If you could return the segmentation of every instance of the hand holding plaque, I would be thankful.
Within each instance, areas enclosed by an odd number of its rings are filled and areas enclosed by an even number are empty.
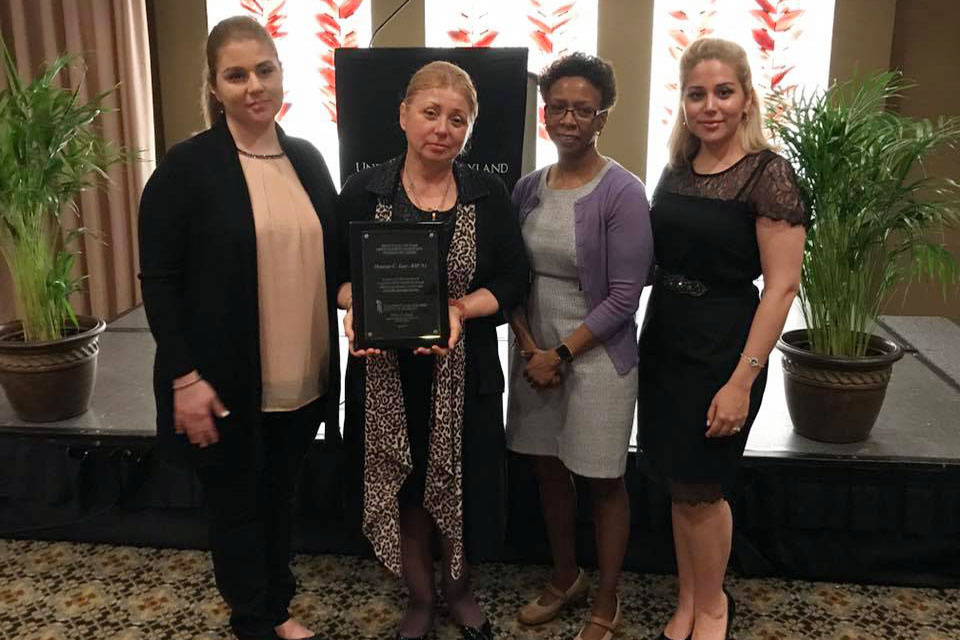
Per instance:
[[[466,311],[462,302],[451,300],[448,308],[450,333],[448,341],[444,345],[436,344],[429,348],[421,347],[416,348],[415,351],[418,355],[437,355],[443,357],[449,354],[450,350],[454,348],[461,338],[466,318]]]
[[[350,222],[351,262],[351,281],[353,292],[353,325],[355,349],[382,349],[446,347],[450,336],[450,321],[448,308],[445,264],[440,255],[441,223],[373,222]]]

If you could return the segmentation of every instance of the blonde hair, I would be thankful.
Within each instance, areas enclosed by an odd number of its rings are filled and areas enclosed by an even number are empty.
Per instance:
[[[478,100],[476,88],[470,75],[457,65],[446,61],[433,61],[418,69],[411,78],[406,88],[403,101],[407,102],[418,92],[431,89],[444,89],[448,88],[458,91],[466,101],[470,110],[469,116],[471,127],[478,114]]]
[[[205,124],[209,129],[223,111],[223,105],[212,92],[212,88],[216,85],[217,65],[217,59],[221,48],[232,42],[246,40],[253,40],[268,46],[279,61],[276,46],[267,30],[254,19],[246,16],[234,16],[220,21],[210,32],[206,41],[205,49],[206,55],[206,64],[204,69],[201,102]]]
[[[738,128],[742,146],[745,152],[752,153],[771,148],[762,128],[760,99],[753,85],[751,72],[745,50],[734,42],[716,38],[702,38],[694,41],[684,52],[680,61],[680,94],[675,122],[668,142],[670,167],[678,167],[689,163],[699,148],[700,140],[688,130],[684,122],[683,97],[690,73],[699,63],[708,60],[716,60],[729,65],[735,70],[739,82],[751,100],[745,119]]]

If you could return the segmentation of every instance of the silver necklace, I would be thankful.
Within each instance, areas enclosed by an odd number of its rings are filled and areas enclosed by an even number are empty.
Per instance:
[[[404,173],[406,180],[410,187],[410,197],[416,207],[424,211],[428,210],[420,204],[422,202],[416,192],[414,181],[404,168]],[[451,179],[447,181],[445,189],[439,203],[442,206],[449,192],[450,184],[453,181],[451,173]],[[430,211],[431,217],[431,221],[436,221],[439,209],[435,207]]]
[[[276,154],[256,154],[242,149],[238,147],[235,147],[238,153],[245,156],[257,159],[278,159],[284,157],[286,154],[282,151]]]

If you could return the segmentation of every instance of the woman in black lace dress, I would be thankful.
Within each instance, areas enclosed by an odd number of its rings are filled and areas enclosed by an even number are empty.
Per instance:
[[[657,271],[640,341],[640,443],[653,472],[670,490],[678,579],[678,605],[660,638],[718,640],[728,637],[734,611],[733,598],[722,588],[732,537],[732,514],[724,494],[734,479],[752,423],[759,409],[766,379],[765,363],[782,329],[799,284],[805,233],[804,207],[789,163],[769,149],[762,133],[759,108],[745,53],[738,45],[718,39],[700,39],[687,48],[680,62],[681,108],[670,141],[671,158],[655,192],[651,214]],[[762,275],[764,283],[762,298],[753,282]]]

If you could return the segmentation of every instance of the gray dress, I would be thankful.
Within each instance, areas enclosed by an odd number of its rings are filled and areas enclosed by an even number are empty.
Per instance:
[[[637,394],[637,369],[620,376],[602,345],[597,345],[563,368],[561,386],[545,390],[534,390],[522,375],[526,363],[514,346],[510,352],[510,384],[506,428],[507,448],[518,453],[558,457],[570,471],[585,477],[614,478],[624,474]],[[526,307],[528,323],[537,345],[544,349],[556,346],[582,324],[590,310],[585,294],[580,290],[576,257],[574,203],[592,191],[613,163],[609,162],[589,183],[575,189],[557,191],[546,185],[547,171],[542,172],[540,204],[525,218],[522,233],[530,260],[533,280]]]

